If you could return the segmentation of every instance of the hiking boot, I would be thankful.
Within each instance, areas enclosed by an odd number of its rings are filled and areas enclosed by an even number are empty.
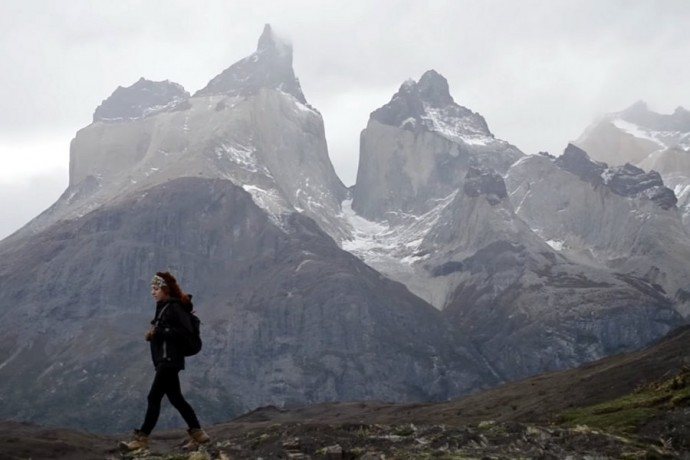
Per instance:
[[[148,437],[149,436],[138,430],[134,430],[133,440],[127,442],[122,440],[119,444],[120,449],[126,451],[133,451],[141,449],[147,449],[149,445],[149,441]]]
[[[210,438],[204,430],[200,428],[196,428],[188,430],[189,438],[186,443],[182,447],[182,449],[193,449],[201,445],[209,442]]]

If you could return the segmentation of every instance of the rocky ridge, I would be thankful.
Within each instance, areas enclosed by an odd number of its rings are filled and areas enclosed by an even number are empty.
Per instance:
[[[101,105],[96,108],[93,117],[94,122],[102,121],[107,122],[137,119],[153,115],[159,112],[172,110],[176,108],[180,109],[179,105],[189,98],[189,94],[181,85],[168,81],[156,82],[148,80],[142,78],[128,88],[118,87],[110,97],[103,101]]]
[[[672,114],[661,114],[651,111],[645,102],[640,101],[620,112],[605,115],[591,124],[574,143],[585,151],[592,159],[605,162],[613,167],[629,163],[648,171],[657,171],[663,179],[665,184],[675,192],[686,229],[690,227],[690,144],[690,111],[679,106]]]
[[[676,309],[685,316],[690,312],[686,293],[687,265],[685,261],[690,257],[690,240],[683,225],[674,194],[655,172],[646,173],[635,166],[609,167],[605,164],[591,160],[583,150],[571,145],[557,158],[541,155],[527,157],[512,166],[506,177],[508,191],[517,213],[537,234],[559,252],[579,261],[643,278],[662,289],[673,301]]]
[[[555,160],[555,164],[562,169],[576,175],[584,181],[596,186],[605,185],[614,193],[623,197],[638,198],[647,198],[659,205],[663,209],[669,209],[675,207],[677,200],[672,190],[665,186],[660,174],[654,171],[647,172],[628,163],[622,166],[610,168],[604,163],[593,162],[585,152],[570,143],[561,156]]]

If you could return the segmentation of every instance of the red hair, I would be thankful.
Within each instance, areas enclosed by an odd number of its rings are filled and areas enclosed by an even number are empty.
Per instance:
[[[156,275],[162,278],[167,286],[162,286],[162,290],[171,297],[179,299],[186,304],[190,304],[190,296],[183,292],[178,283],[175,277],[169,272],[156,272]]]

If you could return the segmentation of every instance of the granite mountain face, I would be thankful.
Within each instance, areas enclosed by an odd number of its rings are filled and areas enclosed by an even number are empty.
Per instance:
[[[534,155],[514,164],[507,175],[506,182],[511,198],[518,208],[517,213],[545,240],[560,252],[584,263],[609,269],[641,278],[664,290],[673,301],[676,309],[686,317],[690,314],[687,280],[690,274],[687,265],[690,255],[690,240],[684,227],[674,192],[665,186],[659,172],[646,172],[630,164],[614,167],[591,160],[586,152],[570,144],[559,158],[554,158],[547,155]]]
[[[632,166],[610,169],[573,150],[558,159],[525,155],[511,143],[495,138],[482,116],[454,102],[445,78],[433,70],[403,84],[390,102],[375,110],[361,136],[360,162],[356,185],[349,191],[337,176],[329,160],[322,115],[308,103],[292,67],[292,47],[266,26],[254,53],[229,67],[192,95],[177,83],[140,80],[126,88],[120,87],[95,110],[93,122],[78,132],[71,145],[69,187],[56,203],[22,229],[0,243],[0,293],[6,304],[0,312],[0,416],[100,431],[126,430],[138,424],[152,374],[143,335],[153,310],[147,286],[153,271],[172,270],[192,293],[203,324],[204,350],[187,364],[187,391],[205,422],[220,422],[262,405],[287,405],[346,400],[440,401],[505,381],[574,366],[612,353],[639,348],[682,323],[687,308],[681,266],[686,238],[673,193],[658,176]],[[583,203],[564,204],[565,195],[605,203],[591,216]],[[615,240],[615,227],[634,226],[623,242]],[[174,423],[176,414],[166,413],[162,425]]]
[[[260,37],[257,51],[224,71],[192,97],[177,83],[141,80],[127,88],[119,88],[96,109],[93,123],[79,131],[71,143],[69,187],[57,202],[10,240],[39,231],[60,220],[79,217],[121,196],[181,177],[223,178],[244,187],[265,210],[279,223],[280,216],[296,210],[314,219],[332,234],[337,234],[336,216],[347,190],[335,173],[328,155],[322,116],[307,103],[292,69],[292,47],[276,37],[268,24]]]
[[[666,185],[674,191],[678,199],[678,205],[686,228],[690,229],[690,112],[680,106],[671,114],[661,114],[651,111],[644,102],[640,101],[623,111],[605,115],[591,124],[575,142],[576,145],[586,151],[592,159],[604,162],[612,166],[618,166],[629,163],[648,171],[657,171],[662,177]]]
[[[351,209],[363,217],[370,219],[395,219],[395,215],[421,215],[435,208],[438,200],[447,197],[462,185],[464,174],[470,166],[485,166],[502,173],[523,154],[515,147],[494,137],[482,116],[453,102],[446,79],[432,69],[423,75],[418,83],[410,80],[404,83],[389,103],[374,111],[361,137],[360,161]]]

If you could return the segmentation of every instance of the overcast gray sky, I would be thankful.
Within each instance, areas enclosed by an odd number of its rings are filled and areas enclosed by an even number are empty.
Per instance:
[[[690,107],[690,0],[479,0],[471,1],[315,0],[311,1],[149,0],[3,0],[0,4],[0,102],[0,239],[12,232],[52,204],[68,185],[69,143],[78,130],[90,124],[95,108],[119,86],[129,86],[140,78],[176,81],[193,93],[234,62],[254,52],[265,22],[293,43],[294,67],[307,100],[323,114],[331,160],[346,186],[355,183],[360,132],[366,125],[370,112],[387,102],[405,79],[418,80],[425,71],[434,68],[448,79],[455,102],[483,115],[493,133],[529,154],[545,150],[557,155],[599,115],[622,110],[638,100],[645,100],[653,111],[670,114],[677,106]]]

